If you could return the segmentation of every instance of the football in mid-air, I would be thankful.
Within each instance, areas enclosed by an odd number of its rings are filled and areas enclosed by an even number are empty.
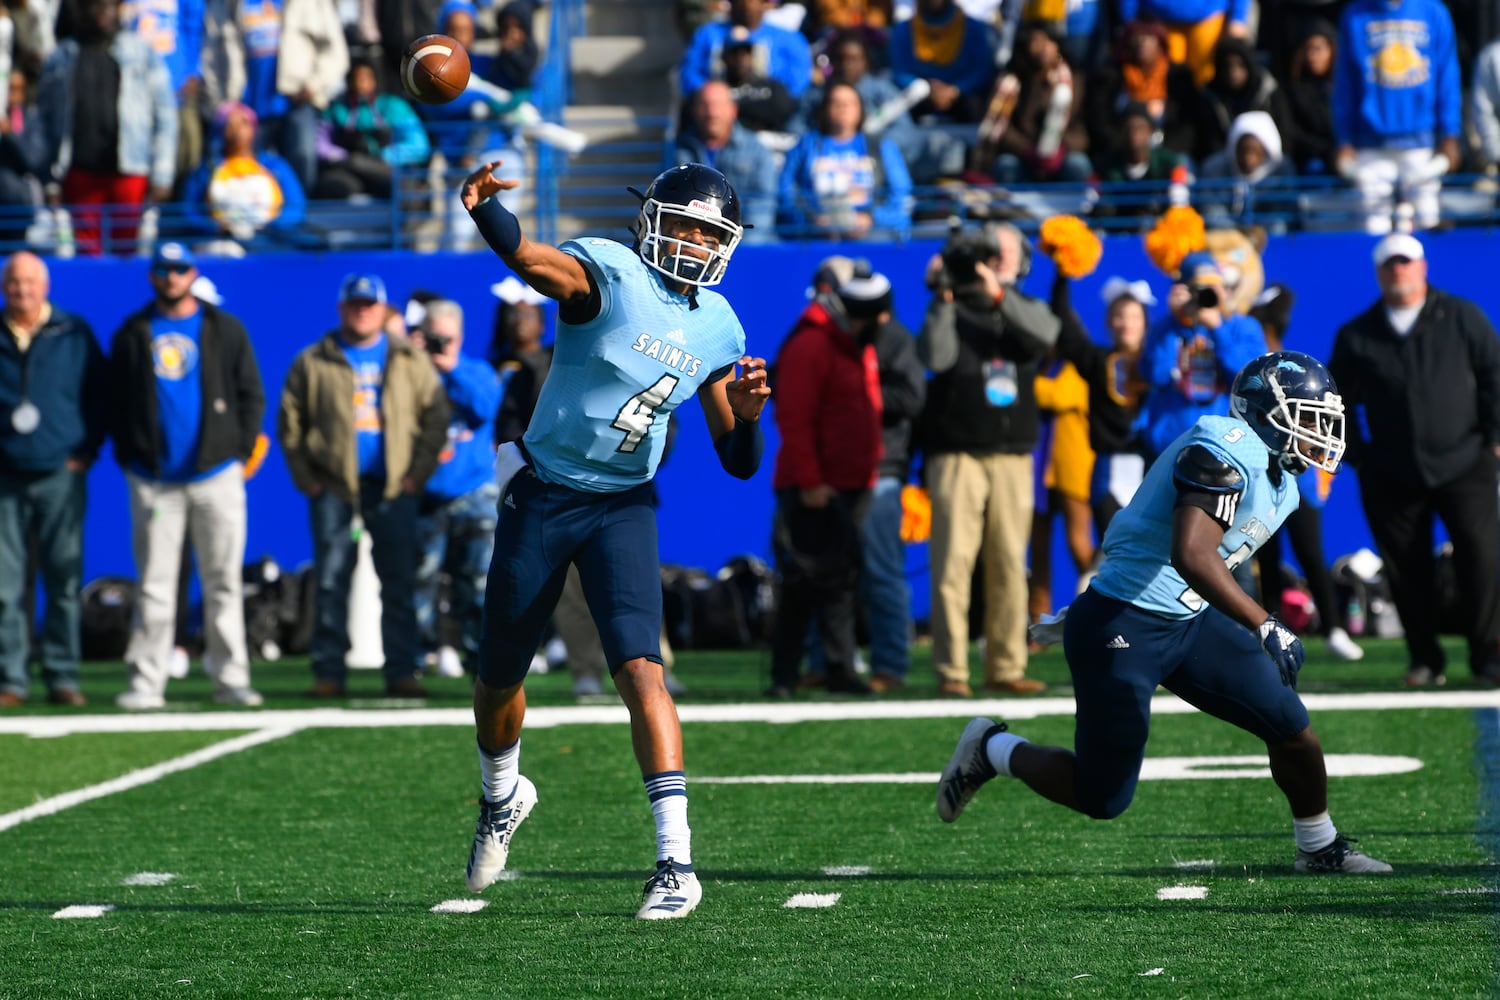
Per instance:
[[[460,43],[448,36],[440,34],[429,34],[416,39],[409,44],[404,53],[401,64],[401,77],[404,88],[411,97],[426,104],[442,104],[452,101],[466,89],[470,76],[470,62],[468,54]]]

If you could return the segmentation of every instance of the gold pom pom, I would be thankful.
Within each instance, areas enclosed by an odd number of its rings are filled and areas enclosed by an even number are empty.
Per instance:
[[[1146,253],[1155,265],[1168,275],[1175,277],[1182,260],[1189,253],[1206,248],[1206,237],[1203,219],[1193,208],[1186,206],[1176,206],[1168,209],[1145,236],[1144,240]]]
[[[1102,255],[1102,243],[1085,222],[1076,216],[1062,215],[1052,217],[1044,221],[1040,228],[1040,249],[1054,261],[1060,273],[1071,279],[1081,278],[1093,273]]]

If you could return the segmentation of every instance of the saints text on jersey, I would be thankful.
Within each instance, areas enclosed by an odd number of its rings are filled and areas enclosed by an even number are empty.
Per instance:
[[[667,368],[684,373],[690,378],[696,376],[702,363],[701,359],[670,343],[666,340],[683,339],[683,334],[680,329],[669,332],[665,338],[654,338],[648,333],[641,333],[632,345],[632,349],[646,357],[658,360]]]

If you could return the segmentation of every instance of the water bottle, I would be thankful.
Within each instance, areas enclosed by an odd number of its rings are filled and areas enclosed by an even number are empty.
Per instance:
[[[55,253],[57,257],[65,259],[74,257],[76,252],[75,238],[70,215],[65,208],[59,207],[54,210],[53,216],[55,239]]]
[[[1353,636],[1360,636],[1364,634],[1366,624],[1363,604],[1355,594],[1351,594],[1346,607],[1347,632]]]

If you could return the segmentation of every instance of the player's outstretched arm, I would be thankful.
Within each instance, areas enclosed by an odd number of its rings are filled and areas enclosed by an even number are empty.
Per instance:
[[[574,257],[551,246],[530,241],[522,234],[519,221],[494,195],[518,187],[520,181],[497,178],[492,171],[502,162],[495,161],[481,166],[466,178],[461,189],[461,200],[486,242],[517,275],[538,292],[560,302],[575,302],[585,300],[590,294],[589,277],[583,265]]]
[[[736,365],[741,369],[737,375],[733,367],[721,378],[702,387],[698,393],[708,426],[723,468],[736,478],[750,479],[758,469],[764,444],[759,422],[761,412],[772,391],[767,380],[766,362],[763,358],[743,356]]]

